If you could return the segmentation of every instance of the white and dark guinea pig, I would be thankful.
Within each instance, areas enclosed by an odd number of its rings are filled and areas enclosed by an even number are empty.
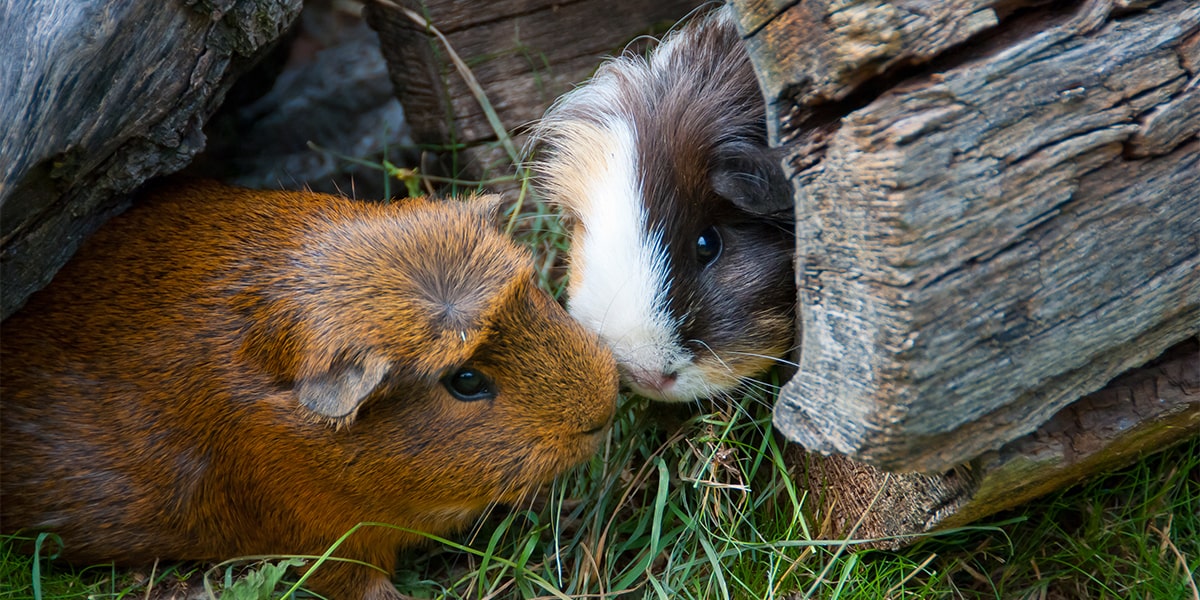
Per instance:
[[[568,311],[612,347],[624,380],[636,393],[659,400],[685,401],[727,393],[745,378],[763,372],[793,346],[795,293],[793,274],[794,218],[791,191],[776,154],[767,146],[764,101],[729,7],[722,7],[670,34],[645,58],[627,55],[605,62],[589,82],[562,97],[533,130],[534,147],[539,153],[532,167],[545,197],[567,208],[575,222],[569,259]]]
[[[73,561],[148,564],[156,559],[220,560],[249,555],[319,555],[359,521],[381,522],[436,534],[462,528],[493,502],[514,502],[594,452],[613,414],[619,379],[611,354],[535,284],[531,258],[491,224],[495,202],[410,200],[388,206],[311,193],[250,191],[206,182],[164,187],[101,229],[43,291],[3,325],[0,343],[0,530],[52,531],[62,536],[64,557]],[[397,599],[386,573],[351,563],[330,561],[314,572],[309,587],[332,599]],[[369,526],[349,537],[333,556],[371,563],[391,573],[400,547],[423,540],[413,533]]]

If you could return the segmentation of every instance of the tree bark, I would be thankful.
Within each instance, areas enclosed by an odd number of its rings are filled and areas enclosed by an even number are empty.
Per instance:
[[[776,404],[776,424],[787,436],[818,452],[843,454],[888,470],[941,473],[1031,433],[1071,402],[1200,331],[1200,27],[1200,5],[1176,0],[1131,6],[1096,0],[1002,14],[999,2],[805,2],[777,13],[762,3],[736,2],[772,112],[775,139],[785,150],[797,198],[799,303],[803,332],[801,367]]]
[[[8,316],[23,304],[28,295],[44,286],[73,253],[84,238],[129,204],[126,194],[148,178],[180,170],[204,145],[203,125],[237,75],[250,65],[259,51],[276,39],[299,12],[301,0],[201,0],[139,3],[131,0],[12,0],[0,5],[0,55],[7,58],[0,67],[0,113],[6,121],[0,132],[0,172],[0,258],[3,293],[0,318]]]
[[[906,544],[911,534],[964,525],[1117,468],[1196,436],[1200,429],[1200,344],[1193,338],[1175,346],[1147,366],[1134,369],[1064,409],[1032,433],[945,472],[936,474],[892,473],[837,455],[827,457],[805,451],[798,445],[790,446],[786,458],[797,482],[806,488],[829,527],[824,536],[879,540],[869,545],[891,549]]]

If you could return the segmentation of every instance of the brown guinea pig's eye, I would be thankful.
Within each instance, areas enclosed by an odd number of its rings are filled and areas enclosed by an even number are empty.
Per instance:
[[[705,266],[716,260],[721,253],[722,245],[721,237],[715,227],[710,226],[701,232],[697,239],[696,246],[697,259],[701,266]]]
[[[496,394],[494,385],[489,378],[476,369],[462,368],[445,377],[442,382],[452,396],[461,401],[475,401],[495,398]]]

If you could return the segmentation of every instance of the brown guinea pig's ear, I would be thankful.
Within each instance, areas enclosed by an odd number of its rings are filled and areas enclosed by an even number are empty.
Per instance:
[[[494,228],[499,231],[503,231],[507,223],[507,217],[505,215],[506,203],[500,195],[496,194],[484,194],[471,197],[465,200],[472,208],[479,215]]]
[[[363,402],[378,386],[390,368],[389,361],[373,352],[368,351],[357,353],[342,353],[333,357],[323,356],[310,357],[301,368],[295,383],[295,387],[300,404],[314,415],[339,427],[352,423]]]

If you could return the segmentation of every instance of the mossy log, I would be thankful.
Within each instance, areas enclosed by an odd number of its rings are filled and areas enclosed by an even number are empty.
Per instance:
[[[90,233],[128,205],[127,193],[149,178],[181,170],[204,145],[202,127],[238,74],[250,66],[262,49],[278,38],[300,11],[301,0],[194,0],[162,3],[125,0],[5,0],[0,7],[0,110],[5,125],[0,129],[0,287],[3,291],[0,319],[21,307],[28,295],[44,286]]]

